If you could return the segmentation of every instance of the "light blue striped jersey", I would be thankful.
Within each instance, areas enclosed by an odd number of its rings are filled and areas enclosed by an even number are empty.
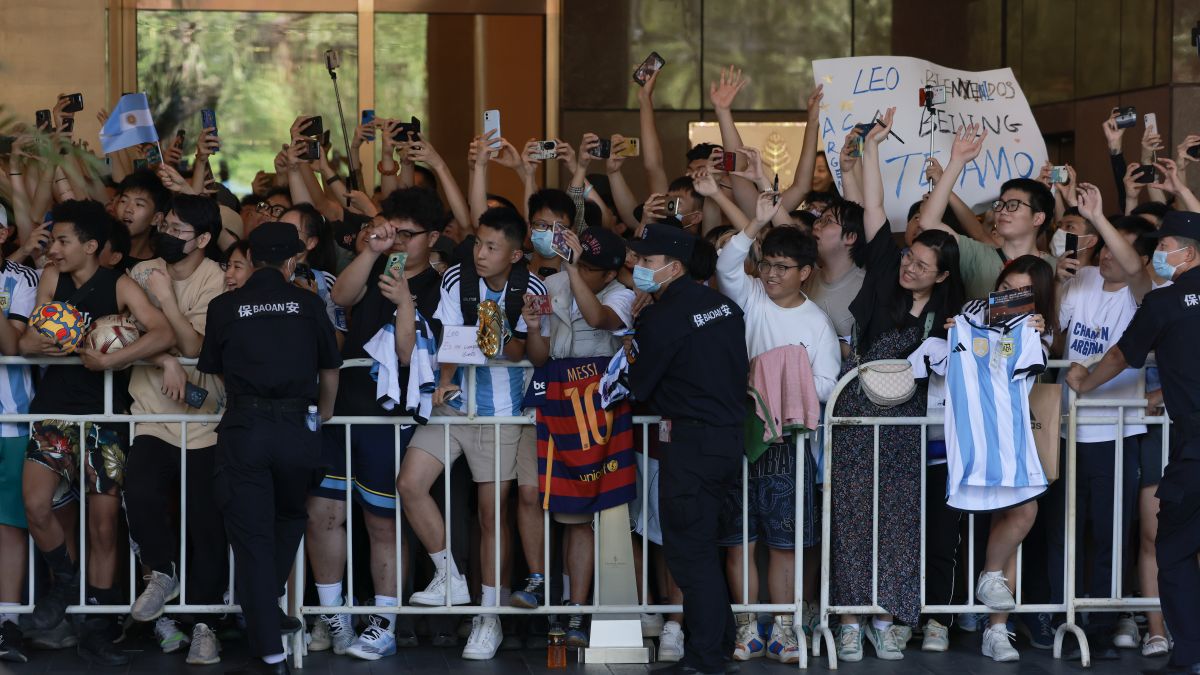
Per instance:
[[[324,302],[326,306],[326,312],[335,330],[344,333],[348,330],[346,316],[344,308],[334,302],[331,295],[331,290],[336,282],[336,276],[330,273],[314,269],[312,270],[318,295]]]
[[[38,275],[34,269],[4,259],[0,267],[0,309],[8,320],[26,323],[35,306]],[[26,366],[7,365],[0,369],[0,411],[7,414],[27,413],[33,393],[30,368]],[[24,423],[2,423],[0,427],[0,436],[5,437],[23,436],[28,434],[28,425]]]

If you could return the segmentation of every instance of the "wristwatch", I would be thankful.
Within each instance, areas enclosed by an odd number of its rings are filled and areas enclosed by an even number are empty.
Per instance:
[[[382,175],[389,176],[397,176],[400,170],[398,163],[395,168],[391,170],[387,170],[383,168],[383,162],[379,161],[377,164],[377,168],[378,172]]]

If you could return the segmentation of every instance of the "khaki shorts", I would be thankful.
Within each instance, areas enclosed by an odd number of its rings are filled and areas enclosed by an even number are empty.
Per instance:
[[[475,483],[495,482],[496,473],[495,460],[496,425],[453,424],[449,426],[449,461],[451,465],[464,454]],[[500,425],[500,481],[513,480],[517,475],[517,451],[522,425]],[[444,461],[446,432],[442,424],[431,424],[418,427],[409,444],[409,448],[422,450],[440,461]],[[433,408],[432,416],[465,417],[465,413],[448,406],[443,405]]]

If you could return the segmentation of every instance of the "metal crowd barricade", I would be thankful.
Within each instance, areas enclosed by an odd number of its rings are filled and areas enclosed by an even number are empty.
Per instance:
[[[841,417],[833,413],[840,394],[857,379],[858,371],[854,368],[838,382],[829,398],[824,419],[822,495],[822,519],[819,624],[812,634],[813,655],[820,656],[822,639],[828,651],[829,669],[837,669],[836,640],[828,619],[831,615],[887,613],[878,603],[879,559],[879,480],[880,426],[921,425],[922,465],[921,469],[920,595],[921,613],[992,613],[988,606],[976,603],[974,577],[976,573],[975,514],[968,514],[968,537],[965,542],[968,573],[966,586],[967,600],[965,604],[932,605],[926,604],[926,475],[927,425],[943,425],[944,417],[941,413],[919,417]],[[1166,463],[1169,433],[1167,417],[1139,414],[1127,419],[1123,411],[1128,407],[1144,409],[1147,403],[1144,399],[1077,399],[1072,391],[1066,417],[1068,436],[1065,475],[1067,493],[1065,506],[1064,599],[1063,603],[1027,604],[1022,602],[1022,580],[1024,576],[1021,545],[1016,552],[1015,607],[1009,614],[1046,612],[1066,614],[1066,622],[1057,629],[1053,650],[1054,658],[1061,658],[1066,631],[1074,634],[1081,647],[1081,665],[1090,666],[1090,655],[1084,630],[1076,621],[1077,611],[1091,609],[1132,610],[1159,610],[1159,598],[1123,598],[1121,591],[1121,517],[1114,517],[1112,598],[1079,598],[1075,586],[1076,532],[1076,432],[1078,424],[1117,426],[1114,491],[1114,514],[1122,514],[1121,480],[1124,424],[1163,424],[1163,458]],[[831,600],[832,578],[831,544],[833,515],[832,500],[833,429],[840,426],[869,426],[873,428],[872,531],[872,605],[836,605]],[[1078,407],[1118,407],[1119,415],[1108,417],[1086,417],[1082,423],[1077,415]],[[1050,360],[1046,368],[1068,368],[1072,362],[1064,360]]]

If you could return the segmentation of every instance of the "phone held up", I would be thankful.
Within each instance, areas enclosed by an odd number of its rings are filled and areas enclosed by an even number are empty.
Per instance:
[[[1142,165],[1133,171],[1132,176],[1135,183],[1142,184],[1151,184],[1157,181],[1158,173],[1154,165],[1146,164],[1148,165]]]
[[[631,138],[625,138],[624,145],[620,150],[613,153],[613,157],[632,158],[640,156],[640,139],[635,137]]]
[[[364,136],[365,140],[373,142],[375,139],[374,122],[376,117],[374,109],[363,109],[361,113],[361,124],[364,128]]]
[[[387,273],[393,276],[398,277],[402,275],[405,268],[407,257],[407,252],[392,252],[389,256],[387,260],[385,269]]]
[[[593,157],[603,159],[609,158],[611,154],[611,141],[607,139],[599,139],[598,145],[588,153]]]
[[[1066,166],[1053,166],[1051,170],[1050,179],[1051,183],[1064,185],[1069,183],[1069,173]]]
[[[559,224],[555,223],[553,229],[553,236],[551,244],[551,248],[558,256],[562,258],[569,264],[574,262],[574,251],[567,245],[563,227]]]
[[[218,135],[215,111],[211,109],[201,109],[201,124],[202,130],[211,128],[213,135]],[[214,148],[213,152],[217,152],[219,150]]]
[[[665,60],[657,52],[652,51],[648,57],[643,61],[635,71],[632,76],[635,82],[640,86],[645,86],[646,82],[658,71],[665,65]]]
[[[35,117],[35,123],[38,130],[41,131],[48,132],[52,130],[52,122],[51,111],[47,109],[36,110]]]
[[[502,136],[500,118],[500,112],[497,108],[490,110],[485,110],[483,114],[483,135],[486,136],[492,131],[496,132],[488,140],[489,144],[492,148],[491,152],[492,156],[498,155],[499,147],[499,140]]]
[[[404,123],[399,123],[393,135],[393,142],[401,142],[420,141],[421,123],[419,119],[414,116],[410,116],[410,122]]]
[[[61,112],[65,113],[76,113],[82,111],[84,108],[83,98],[81,93],[75,93],[61,97],[60,101],[64,99],[67,101]]]
[[[1135,106],[1128,106],[1112,108],[1115,115],[1115,122],[1118,129],[1132,128],[1136,125],[1137,117]]]
[[[557,142],[554,140],[542,140],[537,142],[530,156],[532,159],[541,160],[551,160],[555,158],[557,153]]]

